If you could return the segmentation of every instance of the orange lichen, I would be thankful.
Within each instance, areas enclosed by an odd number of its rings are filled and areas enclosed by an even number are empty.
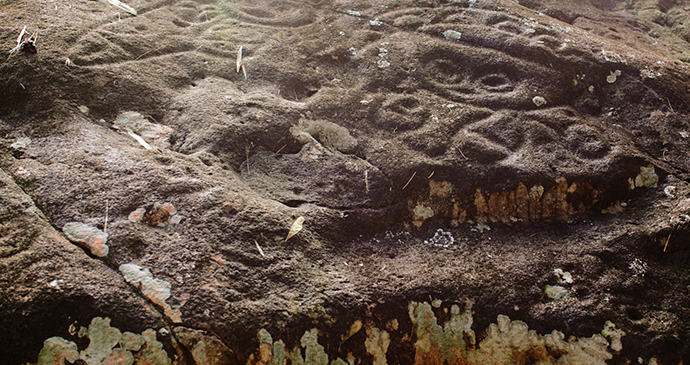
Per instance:
[[[163,227],[169,223],[176,224],[182,220],[181,216],[176,214],[177,210],[174,205],[168,202],[162,203],[156,202],[149,211],[142,207],[135,210],[129,216],[129,220],[132,222],[142,222],[149,225]]]
[[[474,195],[469,198],[453,195],[453,186],[449,183],[430,180],[428,198],[424,199],[412,199],[408,201],[408,207],[412,216],[412,223],[416,226],[421,226],[426,219],[437,218],[447,219],[454,225],[473,218],[480,223],[495,223],[532,222],[563,218],[577,212],[587,211],[599,202],[599,198],[602,192],[587,182],[576,182],[569,184],[565,178],[558,178],[554,185],[547,189],[542,184],[536,184],[528,188],[526,184],[519,182],[514,189],[504,189],[494,192],[488,192],[476,187]]]
[[[146,208],[139,208],[132,212],[131,212],[128,218],[130,222],[140,222],[146,212]]]

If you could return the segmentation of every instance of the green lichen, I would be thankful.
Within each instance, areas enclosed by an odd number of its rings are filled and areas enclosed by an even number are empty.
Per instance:
[[[74,342],[68,341],[60,337],[51,337],[44,341],[44,346],[40,352],[38,358],[38,365],[63,365],[67,362],[71,363],[75,361],[79,358],[79,353],[77,349],[77,346]]]
[[[171,365],[171,361],[160,342],[156,340],[156,332],[152,329],[148,329],[140,335],[129,332],[121,333],[119,329],[110,326],[110,318],[94,317],[91,322],[88,329],[80,330],[80,334],[89,338],[90,342],[86,349],[79,351],[76,343],[59,337],[52,337],[46,340],[38,358],[38,365],[64,365],[80,360],[89,365],[134,365],[136,357],[136,365]]]
[[[602,335],[610,339],[611,343],[610,348],[614,351],[618,351],[622,350],[621,338],[627,334],[623,330],[617,329],[615,325],[610,321],[606,321],[604,326],[604,330],[601,331]]]
[[[648,188],[652,187],[656,187],[659,181],[659,176],[655,173],[655,169],[653,165],[649,164],[648,166],[640,166],[640,172],[635,180],[635,184],[638,188],[643,186]]]
[[[451,307],[451,319],[443,328],[438,324],[431,305],[427,303],[411,302],[408,308],[410,319],[417,329],[417,336],[415,360],[416,364],[429,363],[438,363],[443,364],[446,360],[449,364],[455,363],[466,355],[468,347],[475,345],[475,333],[470,328],[473,321],[470,312],[461,313],[456,304]]]
[[[163,346],[161,342],[157,341],[156,336],[156,332],[152,329],[147,329],[142,334],[146,343],[146,346],[142,352],[141,357],[137,360],[137,364],[164,365],[171,365],[171,361],[167,354],[163,349]]]
[[[270,333],[264,329],[260,330],[258,336],[260,347],[257,353],[250,356],[246,364],[249,365],[282,365],[288,362],[293,365],[329,365],[329,357],[325,352],[323,346],[318,343],[318,330],[314,328],[304,333],[299,344],[305,349],[303,357],[299,346],[295,347],[292,351],[287,350],[285,343],[281,340],[273,342]],[[354,365],[354,360],[347,362],[339,358],[331,361],[330,365]]]
[[[121,332],[116,328],[111,327],[109,318],[94,317],[88,328],[87,336],[90,338],[90,344],[86,349],[80,352],[80,359],[84,360],[89,365],[98,365],[105,362],[103,361],[112,354],[113,349],[119,342],[122,336]]]
[[[659,181],[659,176],[655,173],[655,169],[654,165],[650,164],[647,166],[641,166],[639,174],[635,177],[634,181],[631,177],[629,180],[629,186],[630,190],[641,187],[651,188],[656,187]]]
[[[573,364],[606,365],[606,361],[613,358],[609,350],[620,351],[622,347],[619,339],[626,334],[608,321],[601,334],[597,333],[589,337],[564,339],[564,334],[554,330],[551,334],[541,335],[528,328],[527,324],[521,321],[512,321],[506,315],[498,315],[496,323],[489,326],[486,338],[478,343],[472,329],[473,319],[470,310],[463,311],[456,305],[450,306],[450,320],[439,325],[431,304],[424,302],[410,302],[408,309],[408,313],[416,333],[414,364],[419,365],[506,365],[549,364],[556,365]],[[259,331],[260,348],[255,355],[251,356],[246,365],[282,365],[288,361],[294,365],[328,365],[329,358],[323,346],[318,343],[318,329],[311,329],[302,336],[299,346],[289,351],[282,340],[274,342],[272,336],[265,330]],[[367,338],[363,344],[369,354],[373,356],[373,361],[366,360],[375,365],[387,365],[386,353],[391,342],[388,332],[372,327],[367,327]],[[361,362],[365,359],[356,359],[349,353],[347,362],[339,358],[331,361],[330,365],[351,365]],[[611,340],[611,347],[604,336]],[[345,334],[341,338],[349,337]]]
[[[561,299],[565,297],[569,294],[569,291],[563,287],[562,286],[558,286],[546,285],[545,290],[544,288],[544,293],[549,299],[556,300]]]
[[[316,365],[328,365],[328,356],[324,351],[324,347],[318,343],[318,333],[317,329],[313,329],[304,333],[301,339],[301,343],[302,347],[305,347],[305,364]]]
[[[134,351],[139,351],[145,342],[144,338],[140,335],[130,332],[124,332],[120,341],[120,347],[127,350]]]
[[[386,353],[390,344],[390,337],[387,331],[376,328],[372,328],[367,331],[368,336],[365,342],[365,346],[368,353],[373,356],[373,365],[387,365]]]

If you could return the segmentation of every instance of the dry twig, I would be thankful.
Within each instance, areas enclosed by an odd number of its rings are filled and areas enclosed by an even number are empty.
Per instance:
[[[257,249],[262,257],[265,257],[264,251],[262,249],[259,245],[257,241],[255,239],[255,244]]]
[[[415,171],[407,182],[402,188],[401,190],[403,190],[410,184],[412,180],[415,176],[417,172],[418,171]]]
[[[116,0],[106,0],[108,3],[116,7],[133,15],[136,16],[138,15],[136,10],[128,5],[121,2],[122,1]]]
[[[103,232],[106,233],[107,233],[108,215],[109,201],[107,198],[106,202],[105,219]]]

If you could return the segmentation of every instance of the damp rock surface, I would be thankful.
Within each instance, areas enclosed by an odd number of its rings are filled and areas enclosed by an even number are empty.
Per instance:
[[[689,113],[690,20],[687,1],[407,1],[202,1],[62,3],[19,0],[0,4],[0,43],[7,53],[0,62],[0,357],[10,365],[79,357],[102,360],[84,338],[94,318],[109,318],[122,337],[101,346],[124,362],[149,358],[187,364],[221,359],[225,363],[303,362],[409,364],[428,361],[481,362],[489,353],[510,356],[500,344],[519,337],[526,354],[541,354],[543,362],[576,363],[589,350],[592,362],[677,364],[690,358],[687,336],[690,324],[688,258],[690,176]],[[26,24],[18,51],[9,53]],[[27,41],[38,30],[34,53]]]

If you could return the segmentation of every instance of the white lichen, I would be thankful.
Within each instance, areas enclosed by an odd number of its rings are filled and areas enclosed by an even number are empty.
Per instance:
[[[98,257],[106,257],[109,251],[109,247],[106,245],[108,237],[108,234],[96,228],[80,222],[71,222],[65,224],[63,227],[63,231],[69,240],[76,243],[80,243],[86,246],[92,254]]]
[[[432,238],[423,242],[426,244],[430,244],[434,246],[434,247],[438,247],[447,248],[454,244],[455,240],[451,232],[444,231],[443,229],[438,229]]]
[[[544,288],[544,293],[549,299],[556,300],[561,299],[568,295],[569,291],[563,287],[562,286],[558,286],[546,285],[545,290]]]
[[[610,76],[609,74],[606,78],[606,81],[609,83],[614,83],[621,74],[621,71],[619,70],[614,70],[616,71],[611,71]]]
[[[606,321],[603,329],[601,333],[605,337],[609,338],[610,342],[610,347],[612,351],[618,352],[622,350],[622,345],[621,338],[627,334],[623,330],[617,329],[615,325],[610,321]]]
[[[547,102],[545,98],[541,96],[536,96],[532,98],[532,102],[538,107],[540,107],[546,104]]]
[[[573,282],[572,276],[569,272],[565,272],[561,269],[560,268],[556,268],[555,270],[554,268],[554,274],[560,284],[566,283],[568,284],[572,284]]]
[[[447,30],[443,32],[444,37],[449,40],[452,40],[457,41],[461,39],[462,34],[459,32],[452,30]]]
[[[629,270],[630,268],[633,273],[633,277],[639,276],[644,277],[646,273],[648,270],[648,265],[643,261],[637,258],[635,258],[629,265]]]

